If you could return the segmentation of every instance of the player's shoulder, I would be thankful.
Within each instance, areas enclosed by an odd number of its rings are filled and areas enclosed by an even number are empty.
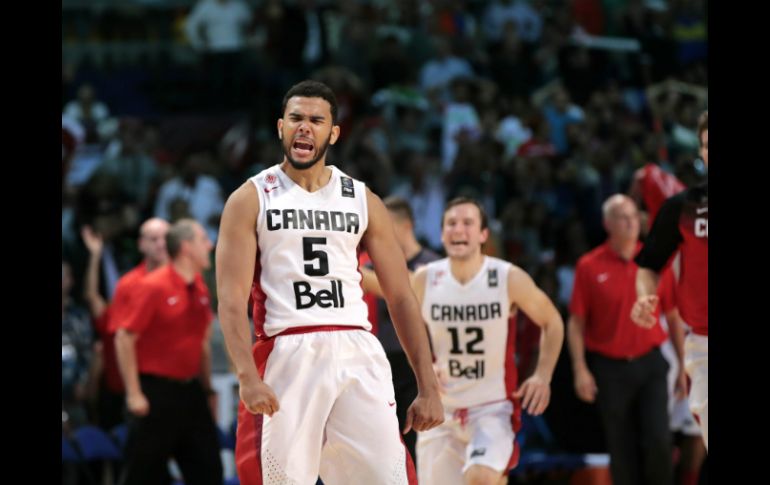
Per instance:
[[[418,267],[415,271],[415,275],[420,274],[426,274],[429,272],[434,271],[438,269],[444,269],[449,263],[449,259],[445,257],[441,258],[427,262]]]
[[[239,189],[246,185],[250,184],[258,188],[262,188],[274,186],[281,183],[280,164],[275,164],[264,169],[248,178],[244,184]]]
[[[507,276],[508,281],[514,283],[519,282],[523,280],[531,279],[530,275],[524,269],[517,265],[507,261],[498,259],[497,261],[500,263],[498,267],[502,268]]]
[[[514,264],[504,259],[493,256],[485,256],[487,266],[508,267],[515,266]]]
[[[339,181],[343,196],[349,196],[353,195],[357,196],[357,191],[360,190],[364,198],[372,196],[378,197],[367,185],[364,181],[356,178],[348,174],[336,166],[331,166],[333,173],[333,177],[336,177]],[[356,192],[352,194],[346,194],[346,192],[350,192],[350,189],[354,189]]]
[[[229,211],[252,210],[260,206],[259,191],[265,190],[267,194],[271,190],[268,182],[269,178],[262,172],[249,178],[229,195],[225,203],[225,211]],[[278,180],[275,177],[273,181]]]

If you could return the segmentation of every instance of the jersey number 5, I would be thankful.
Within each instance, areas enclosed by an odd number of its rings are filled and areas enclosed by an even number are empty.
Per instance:
[[[314,249],[313,245],[317,244],[322,245],[326,244],[326,237],[303,237],[303,260],[311,262],[304,265],[305,274],[309,276],[324,276],[329,273],[328,256],[326,252]],[[318,267],[315,266],[315,260],[318,259]]]

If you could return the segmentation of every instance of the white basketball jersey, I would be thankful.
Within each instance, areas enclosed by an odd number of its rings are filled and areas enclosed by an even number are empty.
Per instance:
[[[291,180],[276,164],[251,178],[259,193],[260,210],[257,220],[258,256],[252,293],[256,335],[272,336],[290,328],[320,325],[359,326],[369,330],[368,311],[362,298],[361,275],[358,269],[358,246],[368,222],[365,184],[349,177],[332,165],[332,175],[328,184],[315,192],[308,192]]]
[[[507,284],[511,264],[500,259],[486,256],[480,270],[467,284],[460,284],[452,275],[448,258],[428,264],[422,308],[422,315],[428,326],[437,367],[441,369],[442,382],[445,393],[441,396],[444,406],[449,409],[464,408],[509,398],[516,384],[514,353],[515,328],[509,328],[510,305]]]

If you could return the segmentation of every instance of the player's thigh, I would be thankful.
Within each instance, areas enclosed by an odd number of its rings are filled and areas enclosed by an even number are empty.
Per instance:
[[[509,401],[503,401],[472,410],[468,420],[471,428],[471,437],[465,451],[465,471],[476,465],[493,470],[500,474],[506,471],[513,455],[515,435],[512,423],[513,404]]]
[[[466,443],[460,440],[456,429],[458,425],[448,418],[444,424],[430,430],[418,433],[416,447],[418,484],[423,485],[463,484],[463,467],[465,463],[465,451]]]
[[[325,484],[364,483],[370,484],[387,483],[410,483],[409,476],[414,476],[414,468],[407,456],[406,449],[401,438],[396,411],[396,406],[389,364],[379,342],[371,333],[363,331],[347,332],[340,338],[339,349],[342,358],[337,367],[341,381],[339,394],[336,399],[326,422],[325,442],[321,466],[321,477]]]
[[[262,476],[265,483],[314,483],[318,475],[325,424],[335,398],[336,384],[334,377],[333,348],[328,348],[329,332],[310,333],[277,337],[266,359],[263,381],[274,391],[280,406],[279,411],[270,416],[249,413],[241,402],[239,406],[239,418],[236,445],[236,464],[241,483],[248,483],[249,477]]]
[[[465,485],[498,485],[503,478],[503,473],[484,465],[473,464],[464,472],[464,481]]]

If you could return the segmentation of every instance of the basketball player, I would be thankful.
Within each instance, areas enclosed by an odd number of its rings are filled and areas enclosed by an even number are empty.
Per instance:
[[[654,312],[658,302],[656,294],[659,274],[675,251],[680,250],[680,275],[677,290],[677,304],[682,317],[693,330],[685,339],[685,368],[691,380],[689,397],[690,409],[698,418],[705,445],[708,450],[708,181],[692,187],[667,200],[661,208],[642,251],[635,257],[639,268],[636,280],[638,298],[631,311],[631,318],[639,325],[648,328],[655,324]],[[700,142],[700,155],[708,167],[708,111],[701,115],[698,125],[698,135]]]
[[[223,212],[216,254],[219,313],[225,341],[240,383],[240,401],[235,455],[241,484],[314,484],[319,474],[326,485],[353,484],[415,483],[413,462],[400,439],[391,374],[383,348],[370,330],[361,288],[357,252],[361,246],[368,251],[388,303],[396,330],[416,377],[419,392],[407,412],[405,430],[425,431],[444,421],[437,380],[433,372],[427,334],[421,320],[418,305],[409,285],[404,257],[395,240],[390,219],[382,201],[361,183],[326,163],[326,151],[339,137],[336,96],[325,84],[305,80],[291,88],[284,97],[282,117],[276,123],[284,154],[283,161],[253,176],[230,196]],[[252,350],[246,305],[251,292],[256,340]]]
[[[478,202],[467,198],[457,198],[447,203],[442,222],[442,241],[448,257],[419,268],[414,277],[415,293],[421,302],[422,315],[428,326],[439,380],[442,385],[442,401],[445,411],[445,423],[432,430],[418,433],[417,448],[418,477],[420,485],[459,484],[495,484],[518,462],[518,449],[514,449],[514,439],[520,420],[520,405],[532,415],[541,415],[549,404],[551,378],[563,342],[564,328],[561,316],[551,301],[522,269],[503,260],[483,255],[480,248],[489,236],[486,214]],[[532,376],[517,389],[514,345],[515,327],[509,323],[509,318],[519,307],[543,330],[538,363]]]

